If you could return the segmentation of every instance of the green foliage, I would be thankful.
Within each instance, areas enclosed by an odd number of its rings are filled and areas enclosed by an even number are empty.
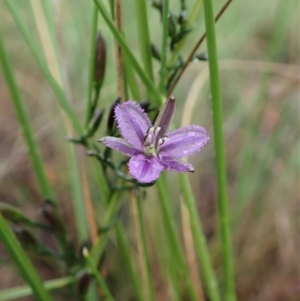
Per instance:
[[[242,291],[255,282],[263,298],[263,285],[274,286],[269,275],[274,275],[267,258],[277,253],[289,264],[288,270],[293,276],[295,252],[293,241],[295,219],[296,180],[299,166],[296,124],[297,120],[295,100],[298,72],[294,64],[298,55],[293,40],[295,33],[288,24],[293,24],[297,14],[292,12],[297,1],[255,4],[238,2],[228,7],[215,27],[213,11],[219,11],[223,3],[216,1],[214,10],[211,0],[180,1],[154,0],[151,5],[146,0],[132,1],[122,5],[123,29],[118,30],[114,8],[119,2],[96,0],[74,6],[68,2],[56,3],[45,0],[32,0],[30,4],[4,0],[1,9],[5,12],[1,25],[0,60],[3,74],[36,180],[34,186],[20,171],[21,185],[17,177],[11,174],[13,189],[1,187],[0,219],[0,238],[27,285],[3,290],[0,283],[0,300],[13,300],[34,294],[37,300],[51,300],[48,291],[60,300],[97,300],[99,296],[111,300],[205,300],[204,294],[211,301],[234,300],[251,300],[257,297],[253,293],[248,296]],[[184,124],[194,122],[208,127],[212,141],[200,156],[193,176],[179,174],[179,180],[165,174],[155,183],[143,186],[126,173],[128,160],[95,143],[103,134],[119,135],[114,119],[115,99],[120,100],[115,83],[124,82],[125,98],[138,100],[153,120],[171,88],[175,87],[179,110],[178,114]],[[64,277],[42,282],[36,271],[41,261],[50,265],[54,275]],[[199,55],[190,51],[206,30],[207,44]],[[116,73],[115,47],[121,46],[123,77]],[[47,139],[41,139],[35,114],[42,115],[44,125],[48,126]],[[38,219],[22,208],[30,204],[37,210],[39,202],[41,215]],[[58,106],[49,103],[49,98],[56,98]],[[17,159],[15,170],[23,170]],[[191,64],[188,54],[199,64]],[[288,285],[292,277],[280,281]],[[210,78],[210,93],[205,87]],[[27,47],[33,56],[33,63],[27,52]],[[207,101],[211,92],[212,102]],[[262,284],[265,278],[271,281]]]

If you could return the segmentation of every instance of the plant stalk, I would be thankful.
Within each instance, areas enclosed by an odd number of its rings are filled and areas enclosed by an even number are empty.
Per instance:
[[[222,126],[223,121],[220,83],[219,74],[216,37],[213,5],[212,0],[204,0],[204,10],[208,52],[209,60],[210,80],[212,100],[213,119],[214,131],[214,141],[216,157],[217,178],[218,194],[218,214],[221,236],[222,254],[224,269],[225,293],[225,300],[230,301],[236,301],[235,287],[231,247],[229,218],[228,205],[227,177],[226,172],[225,142]]]

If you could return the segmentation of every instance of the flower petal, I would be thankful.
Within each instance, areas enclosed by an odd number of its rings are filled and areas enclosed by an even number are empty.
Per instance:
[[[163,157],[170,157],[175,159],[184,157],[192,155],[197,152],[200,151],[209,140],[209,136],[207,135],[206,130],[202,127],[195,125],[189,125],[191,126],[184,127],[174,131],[167,134],[168,139],[161,145],[159,153]]]
[[[168,129],[175,111],[175,98],[172,94],[166,101],[164,105],[160,111],[159,114],[156,119],[154,125],[154,127],[159,127],[161,128],[157,136],[157,140],[158,139],[165,135]]]
[[[121,138],[111,137],[109,137],[107,136],[97,141],[100,142],[101,142],[106,145],[106,146],[118,151],[128,156],[134,156],[137,152],[133,147],[126,142],[127,141]]]
[[[120,130],[123,137],[135,148],[139,150],[143,150],[143,142],[145,135],[147,131],[152,125],[150,120],[147,115],[142,109],[138,103],[133,101],[127,101],[122,104],[118,105],[115,109],[115,116]]]
[[[164,166],[160,164],[159,160],[155,157],[148,157],[144,155],[140,154],[132,157],[129,162],[129,173],[136,179],[140,182],[143,183],[149,183],[154,181],[159,177],[160,173],[164,170]]]
[[[180,172],[194,172],[194,168],[191,164],[178,161],[174,160],[170,158],[166,158],[166,157],[161,159],[161,164],[163,164],[167,170],[172,170]]]

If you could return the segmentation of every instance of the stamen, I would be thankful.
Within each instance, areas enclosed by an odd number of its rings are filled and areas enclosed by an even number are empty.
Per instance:
[[[147,131],[146,135],[147,134],[153,134],[155,130],[155,128],[154,127],[150,127]]]
[[[158,141],[158,146],[164,145],[162,144],[166,141],[162,138],[161,137]]]
[[[167,139],[168,141],[168,137],[166,136],[164,136],[158,140],[158,146],[164,145],[163,144]]]
[[[161,127],[155,127],[154,130],[154,135],[157,136],[161,129]]]
[[[144,146],[148,146],[152,144],[153,142],[152,134],[147,134],[145,137],[144,142]]]

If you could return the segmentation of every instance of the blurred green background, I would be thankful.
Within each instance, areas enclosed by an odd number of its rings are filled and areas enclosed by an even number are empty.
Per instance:
[[[224,116],[224,128],[226,141],[232,234],[235,270],[239,300],[287,301],[300,300],[299,267],[299,231],[297,223],[299,219],[299,87],[300,80],[299,63],[299,4],[298,0],[236,1],[232,2],[216,26],[217,33]],[[63,120],[56,99],[34,60],[4,3],[0,2],[0,27],[28,113],[46,165],[47,174],[55,189],[59,205],[74,240],[76,236],[72,209]],[[38,208],[41,202],[20,130],[3,76],[0,72],[0,201],[18,206],[30,217],[39,219]],[[67,94],[80,119],[84,122],[86,104],[92,1],[70,1],[53,1],[60,57]],[[216,187],[213,139],[208,146],[191,160],[197,172],[190,176],[215,267],[220,277],[220,249],[216,218]],[[174,91],[177,100],[176,127],[180,125],[183,112],[187,112],[191,122],[204,126],[213,136],[207,62],[192,62]],[[99,107],[108,108],[116,97],[116,74],[113,38],[100,16],[99,25],[107,44],[107,64],[104,87],[101,93]],[[125,0],[123,4],[123,24],[126,37],[138,58],[138,35],[134,0]],[[23,283],[4,248],[0,244],[0,276],[0,289],[17,286]],[[163,244],[163,238],[157,232],[158,199],[154,189],[149,189],[149,201],[145,203],[149,235],[154,246]],[[42,48],[40,37],[44,35],[42,27],[37,28],[30,1],[18,1],[19,11],[35,39]],[[101,201],[91,166],[94,162],[79,149],[78,159],[87,166],[88,181],[92,197],[101,219]],[[112,281],[115,292],[126,283],[120,272],[119,260],[115,251],[106,263],[106,272]],[[152,8],[149,0],[148,7],[151,41],[159,47],[161,40],[161,28],[159,14]],[[184,59],[205,29],[202,9],[182,53]],[[48,262],[33,257],[36,266],[45,280],[60,276],[61,270],[54,271]],[[178,190],[175,186],[172,190],[174,201],[174,209],[180,223]],[[179,13],[179,1],[171,1],[170,8],[172,12]],[[219,0],[214,2],[216,13],[225,2]],[[153,251],[153,265],[162,258]],[[100,138],[104,132],[105,122],[95,137]],[[168,173],[170,184],[175,180],[176,174]],[[160,70],[158,64],[154,63],[156,76]],[[188,10],[194,1],[187,1]],[[160,300],[165,300],[163,288]],[[129,224],[128,229],[129,238],[132,232]],[[205,51],[205,42],[199,50]],[[128,213],[125,208],[124,219]]]

